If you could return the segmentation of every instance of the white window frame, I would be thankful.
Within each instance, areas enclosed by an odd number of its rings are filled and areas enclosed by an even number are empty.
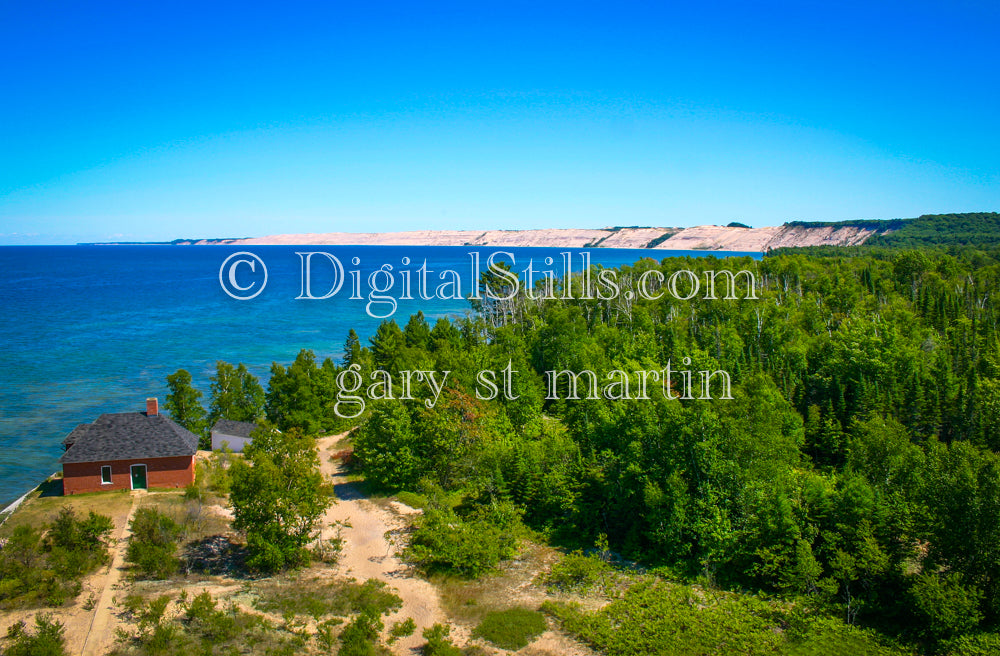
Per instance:
[[[101,465],[101,485],[108,485],[113,484],[113,476],[112,467],[109,465]],[[104,474],[106,469],[108,474],[106,481]]]

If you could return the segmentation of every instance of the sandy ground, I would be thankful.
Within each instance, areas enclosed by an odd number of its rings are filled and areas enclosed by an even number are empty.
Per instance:
[[[422,631],[436,623],[446,623],[447,619],[442,609],[438,593],[432,584],[418,577],[397,555],[400,549],[399,532],[407,525],[403,515],[419,512],[398,502],[390,503],[392,510],[386,510],[364,498],[356,486],[348,481],[338,464],[331,461],[331,455],[337,450],[334,446],[344,435],[319,439],[319,449],[322,471],[334,484],[338,500],[327,512],[324,521],[323,538],[335,537],[339,525],[344,543],[343,552],[335,570],[337,574],[355,578],[361,581],[372,578],[384,581],[392,587],[403,601],[401,609],[384,620],[388,630],[394,622],[412,618],[417,628],[413,635],[400,640],[391,647],[396,654],[416,654],[423,643]]]
[[[764,252],[775,248],[820,245],[857,245],[873,234],[875,230],[848,226],[778,226],[747,228],[705,225],[686,228],[639,227],[590,229],[555,229],[464,231],[435,230],[376,233],[348,233],[344,232],[284,234],[242,239],[200,240],[183,243],[259,245],[263,244],[308,245],[375,245],[586,248],[603,247],[668,250],[706,250]]]

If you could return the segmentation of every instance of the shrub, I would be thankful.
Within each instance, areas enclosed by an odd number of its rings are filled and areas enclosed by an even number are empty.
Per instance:
[[[131,524],[132,533],[126,553],[125,560],[133,565],[133,571],[137,578],[148,579],[166,579],[178,571],[180,562],[176,555],[177,543],[181,534],[181,527],[169,517],[154,508],[145,507],[137,510]]]
[[[117,642],[108,656],[189,656],[193,654],[243,654],[247,656],[294,656],[305,651],[306,637],[275,626],[261,616],[243,611],[230,603],[223,610],[208,592],[204,592],[187,601],[182,593],[181,613],[165,613],[170,598],[164,596],[148,601],[137,595],[131,595],[124,600],[125,618],[139,630],[119,629]]]
[[[377,644],[378,636],[384,625],[377,613],[363,612],[345,627],[340,636],[340,647],[337,652],[338,656],[374,656],[378,653]]]
[[[203,480],[208,490],[217,495],[224,496],[230,494],[231,480],[229,468],[232,461],[233,453],[231,449],[225,448],[216,451],[207,459],[199,472],[199,479]]]
[[[195,596],[187,606],[185,616],[191,629],[201,637],[213,644],[231,640],[237,636],[237,628],[235,619],[236,613],[228,613],[217,608],[217,604],[209,592],[205,591]]]
[[[60,605],[80,593],[82,577],[108,561],[109,555],[105,541],[113,526],[110,518],[91,512],[85,520],[78,520],[71,509],[64,507],[50,525],[40,530],[28,525],[16,526],[0,551],[0,605],[8,608],[35,604]]]
[[[313,559],[326,564],[337,564],[343,551],[344,543],[341,529],[338,525],[336,536],[328,539],[318,538],[316,542],[310,550]]]
[[[23,621],[18,621],[9,628],[7,634],[7,645],[3,653],[7,656],[63,656],[65,652],[65,645],[64,626],[60,622],[52,620],[51,615],[39,613],[34,617],[35,629],[34,633],[29,633],[26,629]]]
[[[492,569],[503,559],[511,558],[516,551],[517,535],[521,531],[520,515],[512,510],[512,504],[502,503],[477,509],[465,520],[449,509],[431,508],[418,521],[418,526],[404,554],[406,558],[428,571],[438,571],[475,579]]]
[[[431,628],[425,629],[422,635],[428,641],[423,647],[423,652],[424,656],[462,656],[462,651],[453,644],[449,639],[450,631],[450,627],[440,624],[434,624]]]
[[[184,499],[190,501],[203,502],[207,496],[204,487],[195,482],[186,486],[184,490]]]
[[[335,630],[336,627],[343,623],[343,620],[339,618],[334,618],[317,623],[316,629],[316,638],[318,643],[323,647],[326,652],[331,652],[337,641]]]
[[[403,637],[409,636],[414,633],[416,628],[415,621],[411,618],[407,617],[405,621],[398,621],[394,623],[390,629],[390,637],[388,642],[392,643]]]
[[[614,570],[609,564],[595,555],[585,555],[578,550],[566,555],[551,567],[549,574],[545,577],[545,581],[548,586],[562,590],[579,592],[586,594],[598,586],[603,592],[614,575]]]
[[[474,630],[472,636],[483,638],[501,648],[514,651],[525,647],[535,638],[546,630],[547,626],[544,616],[540,612],[523,608],[512,608],[504,611],[493,611],[488,613]]]
[[[660,583],[638,583],[628,590],[623,598],[613,601],[596,613],[588,614],[571,605],[547,603],[542,608],[561,619],[565,629],[593,645],[602,652],[614,656],[657,654],[700,654],[737,653],[746,655],[774,653],[783,638],[774,630],[776,623],[769,616],[770,609],[758,606],[751,600],[723,594],[718,595]]]
[[[253,571],[274,572],[289,567],[297,567],[307,562],[310,556],[307,546],[316,538],[319,520],[332,501],[333,489],[320,472],[315,440],[294,429],[284,433],[268,428],[259,428],[252,433],[253,441],[245,447],[243,460],[234,461],[230,469],[231,483],[230,502],[234,513],[233,527],[246,535],[249,554],[247,564]]]
[[[882,643],[873,631],[849,625],[839,619],[814,614],[801,609],[763,601],[753,596],[705,590],[648,579],[632,586],[623,595],[594,613],[585,612],[576,604],[546,602],[541,609],[562,621],[563,628],[609,656],[643,656],[650,654],[686,656],[716,654],[815,656],[901,656],[904,652]]]

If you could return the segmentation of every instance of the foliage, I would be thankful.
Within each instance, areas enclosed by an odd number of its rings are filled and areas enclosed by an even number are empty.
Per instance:
[[[454,645],[449,638],[450,634],[450,626],[435,623],[432,627],[424,630],[422,635],[427,642],[423,647],[423,652],[424,656],[461,656],[463,651]]]
[[[538,611],[521,608],[512,608],[501,611],[492,611],[486,614],[480,623],[473,631],[473,637],[481,637],[501,648],[513,651],[518,650],[526,646],[538,636],[546,630],[547,626],[544,615]]]
[[[416,631],[416,625],[414,619],[409,617],[404,620],[396,621],[390,628],[388,643],[392,643],[403,637],[411,636]]]
[[[340,646],[337,652],[338,656],[374,656],[380,653],[378,642],[379,635],[384,626],[383,622],[377,613],[362,612],[349,623],[340,634]]]
[[[685,269],[703,281],[709,271],[745,269],[753,274],[757,298],[748,298],[744,281],[729,298],[627,297],[561,296],[563,279],[552,280],[552,299],[524,288],[501,304],[481,306],[481,314],[429,324],[417,314],[403,326],[384,321],[364,348],[355,332],[344,351],[365,378],[378,371],[399,389],[405,370],[449,371],[448,384],[436,403],[426,386],[416,385],[411,398],[372,402],[355,436],[357,457],[368,483],[428,501],[408,555],[423,568],[477,576],[498,562],[496,540],[512,546],[518,530],[498,531],[496,522],[477,523],[476,509],[509,503],[527,527],[570,549],[588,547],[605,534],[609,549],[639,563],[713,586],[771,594],[927,648],[1000,627],[1000,285],[1000,252],[996,246],[997,214],[932,217],[859,226],[891,231],[875,246],[772,253],[763,259],[646,258],[616,271],[623,285]],[[293,417],[298,398],[327,422],[340,366],[302,357],[275,380],[276,416]],[[607,393],[566,400],[566,381],[549,390],[545,373],[566,370],[627,379],[632,394],[610,399]],[[733,398],[676,398],[684,388],[680,370],[729,372]],[[514,369],[514,398],[482,399],[477,373],[501,370]],[[437,496],[467,500],[453,510],[427,493],[429,483],[442,489]],[[954,243],[943,247],[907,249],[942,233]],[[832,634],[847,645],[869,637],[838,629]],[[586,568],[563,572],[568,583],[589,581]],[[666,385],[647,374],[665,374],[669,362],[674,378]],[[649,398],[637,398],[646,373]],[[582,290],[582,277],[574,272],[573,290]],[[481,283],[508,284],[495,274]]]
[[[184,656],[190,654],[246,654],[254,656],[273,655],[292,656],[303,651],[307,637],[275,626],[262,616],[242,611],[234,603],[221,608],[209,592],[203,592],[188,600],[184,598],[176,602],[165,596],[147,600],[137,596],[130,596],[125,602],[125,616],[131,630],[120,629],[114,647],[109,656]],[[177,612],[167,612],[170,603],[175,603]]]
[[[397,489],[414,487],[421,479],[430,478],[443,487],[450,488],[463,484],[476,475],[483,458],[492,453],[494,448],[508,438],[513,430],[505,413],[456,387],[444,391],[433,408],[428,408],[425,403],[389,401],[374,404],[366,421],[354,434],[355,456],[362,464],[368,481],[380,488]]]
[[[992,656],[1000,652],[1000,633],[971,633],[947,641],[942,644],[940,652],[947,656]]]
[[[59,606],[79,594],[83,577],[109,561],[107,539],[114,525],[110,518],[91,511],[86,519],[78,519],[69,506],[62,508],[53,521],[41,530],[29,525],[16,526],[0,550],[0,607],[13,608],[40,605]]]
[[[256,378],[242,362],[236,367],[224,361],[218,361],[216,365],[216,374],[210,378],[211,394],[208,422],[210,426],[220,419],[228,419],[234,421],[254,422],[264,416],[265,391]]]
[[[200,401],[203,396],[202,392],[193,387],[191,374],[183,369],[178,369],[174,374],[168,375],[166,379],[169,392],[166,397],[165,408],[175,422],[197,435],[201,436],[199,448],[211,449],[211,437],[208,431],[207,414]]]
[[[27,630],[23,621],[18,621],[9,627],[6,636],[6,644],[3,653],[9,656],[62,656],[66,653],[65,644],[64,628],[63,624],[52,619],[50,614],[39,613],[34,616],[35,629],[33,633]]]
[[[229,468],[233,460],[233,452],[227,448],[215,451],[207,460],[199,461],[199,469],[196,478],[196,484],[203,484],[208,491],[220,496],[225,496],[229,494],[231,486],[231,478],[229,474]]]
[[[957,573],[934,574],[929,572],[920,575],[910,589],[916,614],[925,636],[932,639],[942,639],[968,632],[977,626],[982,618],[979,607],[983,595],[975,587],[963,585],[961,575]]]
[[[870,239],[868,243],[874,246],[886,246],[911,248],[918,247],[953,246],[957,245],[983,247],[994,246],[1000,243],[1000,213],[992,212],[978,213],[948,214],[938,215],[923,215],[916,219],[904,222],[899,229],[882,236]]]
[[[442,572],[465,577],[475,578],[494,568],[500,561],[514,556],[521,524],[519,511],[509,502],[479,507],[464,517],[458,515],[454,510],[437,507],[428,509],[417,521],[417,527],[405,552],[405,557],[428,572]]]
[[[182,533],[182,528],[172,518],[153,507],[142,507],[137,510],[130,525],[132,534],[125,555],[125,560],[132,565],[134,576],[141,579],[166,579],[176,573],[180,566],[180,561],[176,554],[178,542]]]
[[[341,416],[335,411],[339,389],[336,380],[342,370],[329,358],[318,364],[313,350],[302,349],[293,363],[286,367],[276,362],[272,364],[266,395],[266,411],[268,419],[281,430],[298,429],[308,435],[327,434],[352,428],[355,424]],[[365,363],[366,352],[359,346],[355,332],[348,340],[346,364]]]
[[[577,592],[585,594],[596,589],[606,593],[615,578],[615,571],[606,561],[594,554],[584,555],[582,551],[578,550],[565,555],[557,562],[553,564],[549,572],[545,577],[545,583],[552,588],[565,591]]]
[[[317,523],[332,501],[332,486],[325,482],[319,470],[319,462],[314,439],[304,436],[297,430],[282,432],[264,426],[252,434],[252,441],[244,450],[245,460],[235,460],[230,468],[231,482],[230,502],[234,513],[233,527],[246,535],[249,553],[247,564],[252,569],[271,572],[303,564],[310,556],[306,547],[316,536]]]
[[[564,628],[610,656],[655,654],[692,656],[700,654],[735,653],[744,654],[865,654],[888,656],[902,653],[883,645],[872,635],[836,620],[796,616],[784,607],[752,597],[673,585],[656,581],[645,581],[635,585],[622,597],[594,613],[586,613],[576,605],[547,602],[542,608],[560,620]]]

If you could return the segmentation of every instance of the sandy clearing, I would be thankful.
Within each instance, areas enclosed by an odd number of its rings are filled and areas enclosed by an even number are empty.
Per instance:
[[[401,561],[398,555],[403,545],[399,544],[401,530],[405,528],[406,522],[402,515],[420,512],[399,502],[391,503],[392,511],[381,508],[364,497],[356,486],[348,481],[339,464],[331,461],[331,456],[336,450],[335,445],[346,434],[324,438],[318,441],[322,472],[334,484],[338,500],[325,514],[322,535],[324,539],[335,537],[339,526],[344,543],[343,552],[335,570],[336,574],[355,578],[361,581],[372,578],[384,581],[393,588],[403,601],[401,609],[384,619],[387,630],[394,622],[412,618],[417,626],[414,634],[400,640],[390,647],[395,654],[416,654],[423,643],[422,631],[436,623],[447,623],[447,618],[442,609],[438,592],[432,584],[416,576],[411,567]]]

